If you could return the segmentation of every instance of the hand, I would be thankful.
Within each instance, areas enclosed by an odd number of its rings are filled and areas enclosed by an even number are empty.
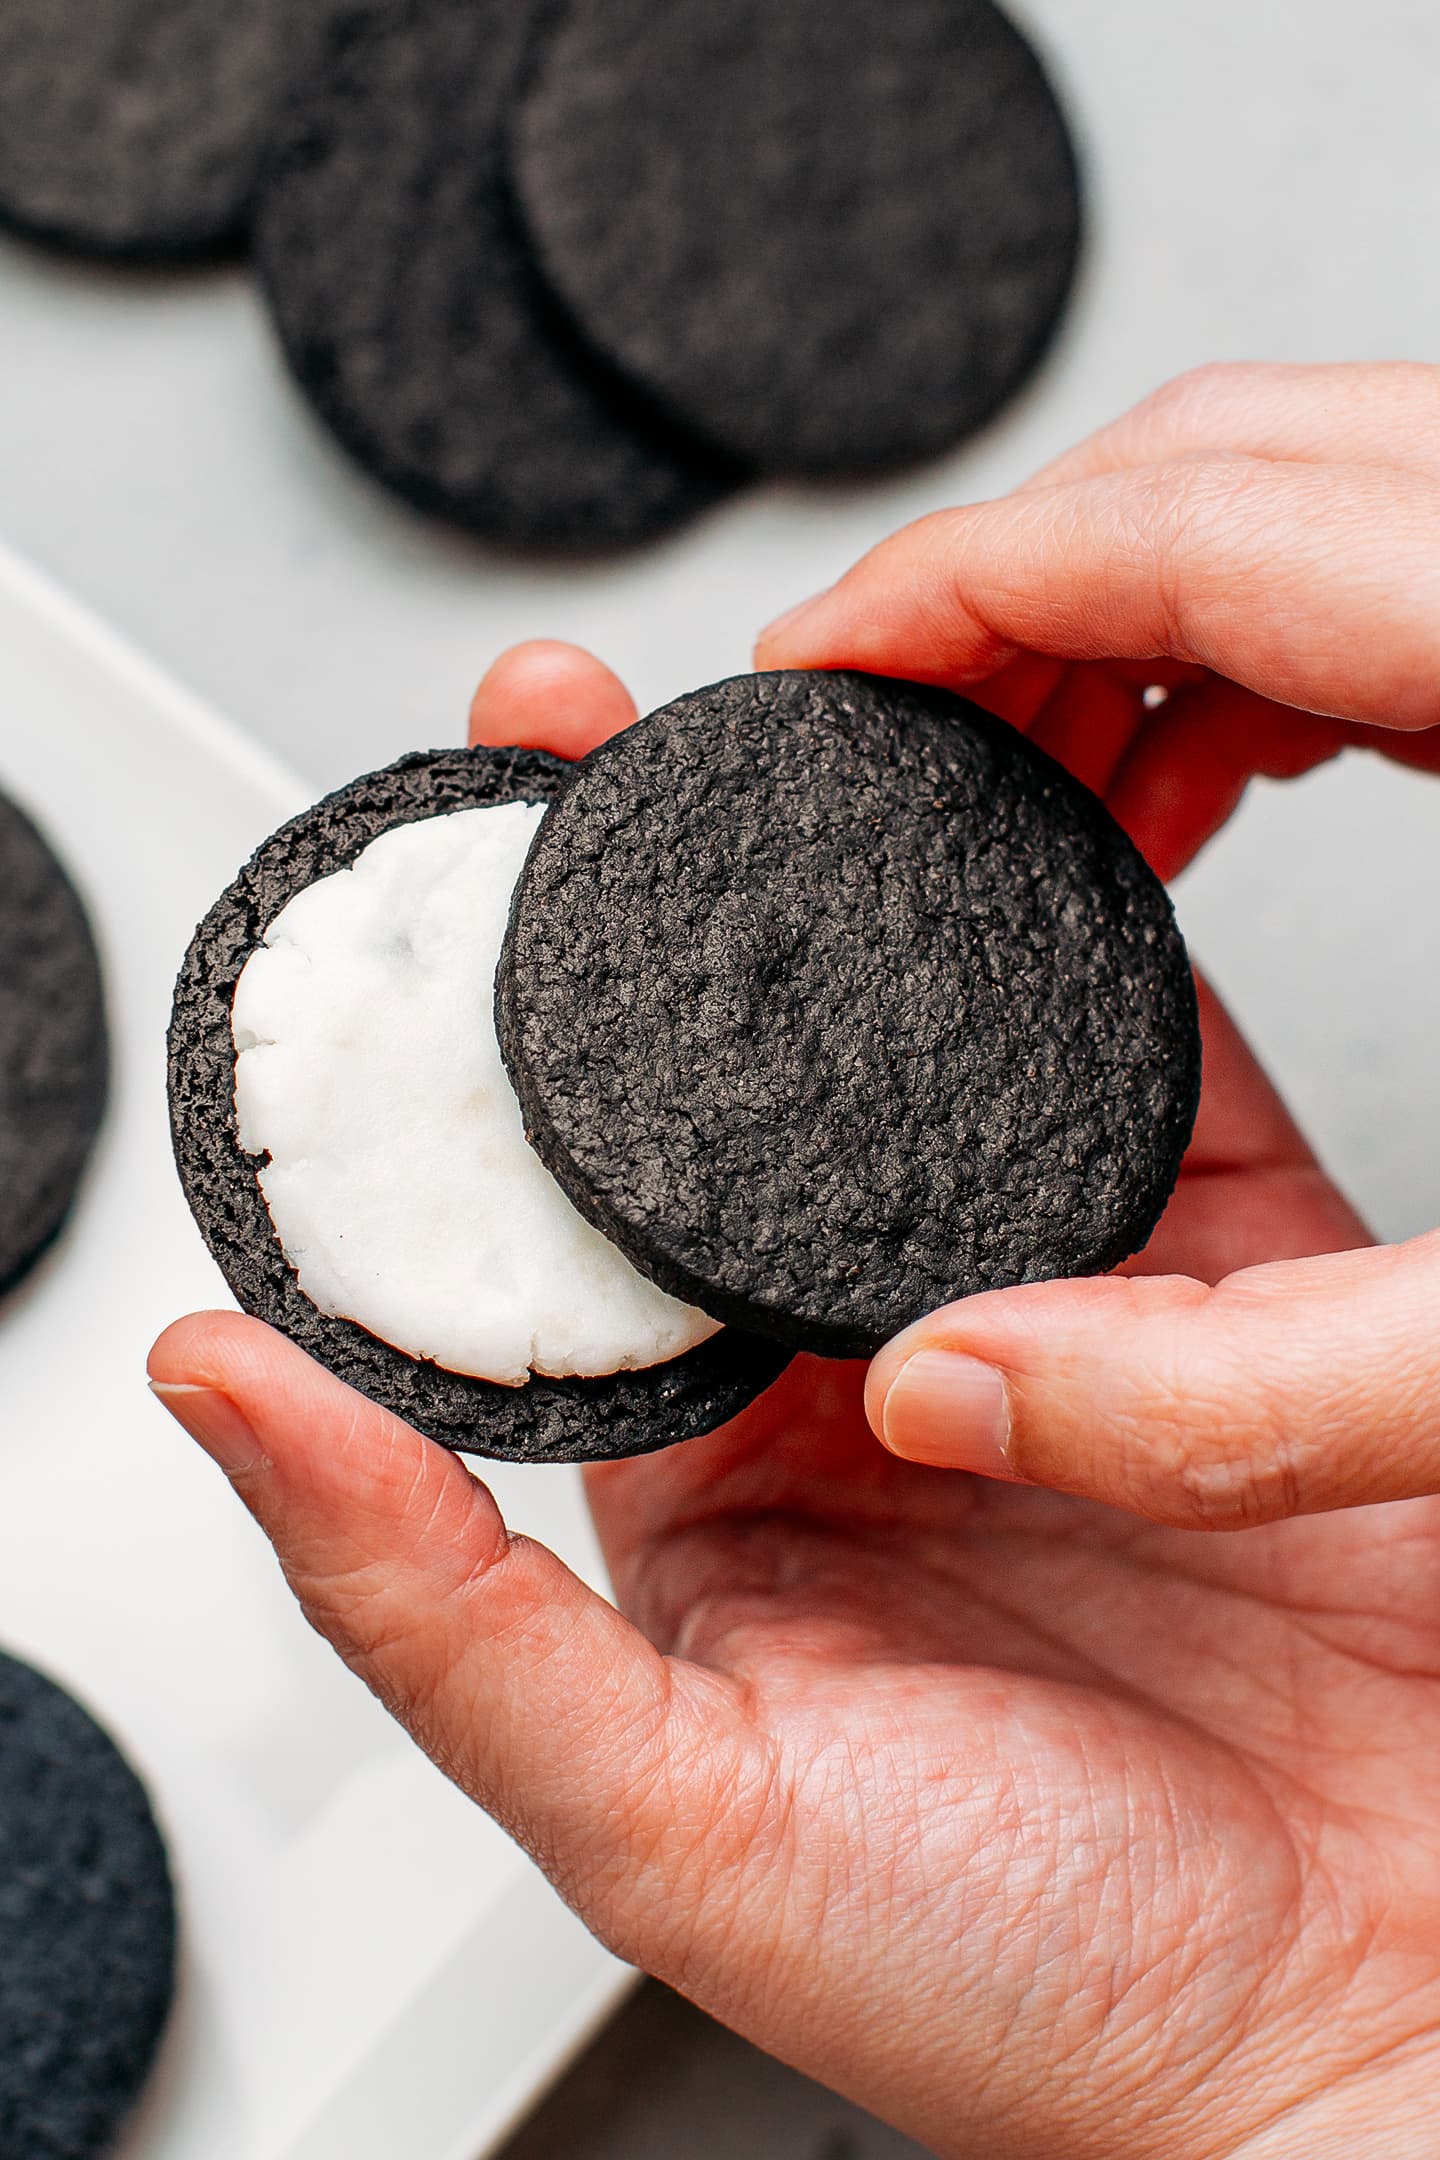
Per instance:
[[[760,645],[763,665],[862,667],[960,686],[1028,733],[1103,795],[1163,876],[1173,876],[1232,811],[1251,775],[1293,776],[1353,744],[1440,771],[1440,368],[1402,366],[1226,367],[1184,378],[1001,502],[940,513],[887,540],[826,595],[776,624]],[[871,1419],[891,1447],[912,1459],[998,1473],[1111,1502],[1170,1524],[1226,1528],[1307,1511],[1440,1492],[1440,1235],[1363,1253],[1366,1231],[1326,1180],[1212,999],[1205,999],[1206,1088],[1199,1128],[1174,1205],[1131,1277],[974,1297],[923,1322],[887,1347],[870,1374]],[[1142,698],[1149,684],[1169,693],[1154,710]]]
[[[908,1465],[877,1448],[864,1423],[861,1368],[802,1360],[745,1416],[710,1439],[593,1473],[588,1482],[624,1619],[533,1543],[508,1537],[488,1493],[465,1469],[254,1322],[218,1313],[181,1322],[156,1345],[151,1368],[163,1398],[221,1464],[272,1540],[308,1615],[450,1775],[522,1840],[602,1938],[774,2052],[872,2107],[953,2160],[1215,2160],[1361,2151],[1378,2123],[1385,2160],[1428,2155],[1440,2058],[1440,1901],[1434,1797],[1440,1770],[1440,1518],[1429,1504],[1309,1520],[1218,1541],[1157,1529],[1083,1501]],[[575,751],[634,714],[619,685],[594,663],[552,646],[504,661],[476,700],[477,733]],[[1241,1104],[1283,1156],[1291,1129],[1235,1037],[1221,1030]],[[1316,1188],[1317,1230],[1339,1204]]]

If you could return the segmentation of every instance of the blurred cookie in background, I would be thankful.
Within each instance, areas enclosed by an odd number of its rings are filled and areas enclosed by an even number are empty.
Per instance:
[[[163,1842],[143,1786],[112,1740],[67,1692],[28,1665],[0,1653],[0,2151],[10,2160],[86,2160],[107,2152],[149,2076],[175,1990],[176,1906]]]
[[[103,1117],[107,1087],[108,1055],[100,963],[82,901],[48,842],[18,806],[0,793],[0,1295],[15,1285],[56,1236],[69,1210]]]
[[[31,234],[82,252],[155,261],[208,255],[242,240],[278,95],[286,76],[302,63],[328,0],[5,0],[0,10],[0,219]]]
[[[1065,120],[1039,58],[1007,17],[985,0],[723,0],[711,7],[665,0],[563,0],[545,32],[513,133],[516,190],[544,271],[593,345],[677,420],[732,454],[779,473],[847,474],[907,463],[949,449],[980,425],[1027,379],[1049,341],[1072,284],[1080,237],[1079,175]]]
[[[536,0],[397,0],[346,11],[331,24],[318,63],[293,79],[256,220],[258,271],[289,362],[315,408],[366,469],[412,503],[494,542],[557,549],[602,549],[640,542],[679,524],[731,489],[743,475],[735,461],[695,442],[585,349],[533,269],[527,237],[513,212],[505,165],[505,129],[537,20]]]

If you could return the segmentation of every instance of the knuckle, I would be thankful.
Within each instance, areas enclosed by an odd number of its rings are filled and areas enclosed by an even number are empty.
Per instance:
[[[1240,1530],[1284,1519],[1299,1511],[1301,1496],[1298,1473],[1288,1448],[1262,1453],[1253,1446],[1206,1446],[1183,1461],[1169,1490],[1172,1505],[1168,1520],[1176,1527],[1218,1532]]]
[[[405,1635],[381,1568],[359,1559],[352,1564],[290,1570],[290,1582],[310,1622],[352,1666],[369,1666],[394,1650]]]
[[[1162,426],[1168,433],[1206,425],[1230,404],[1236,392],[1250,387],[1257,372],[1253,363],[1214,361],[1192,367],[1163,383],[1137,410],[1148,422]]]
[[[1151,1513],[1170,1526],[1201,1531],[1233,1531],[1283,1519],[1300,1511],[1302,1496],[1300,1452],[1294,1431],[1284,1421],[1270,1417],[1261,1403],[1247,1402],[1244,1418],[1236,1418],[1233,1406],[1220,1399],[1207,1406],[1190,1397],[1173,1397],[1147,1422],[1146,1479]]]
[[[1184,1331],[1176,1328],[1165,1345],[1155,1347],[1125,1409],[1122,1454],[1131,1501],[1145,1516],[1168,1527],[1207,1532],[1233,1531],[1283,1519],[1300,1511],[1310,1472],[1303,1429],[1287,1412],[1284,1402],[1224,1366],[1200,1373],[1186,1350]]]
[[[1176,659],[1197,661],[1205,658],[1204,624],[1215,602],[1225,602],[1233,589],[1237,556],[1243,554],[1252,520],[1259,512],[1264,471],[1247,460],[1216,457],[1177,458],[1138,476],[1128,545],[1154,596],[1166,652]]]

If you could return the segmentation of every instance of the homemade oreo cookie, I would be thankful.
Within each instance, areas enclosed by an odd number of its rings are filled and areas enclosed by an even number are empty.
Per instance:
[[[1081,230],[1076,163],[1063,117],[1039,59],[991,0],[734,0],[716,9],[661,0],[560,0],[538,51],[512,133],[516,194],[544,271],[591,343],[689,428],[736,456],[777,472],[845,473],[906,462],[946,449],[986,420],[1034,369],[1071,288]]]
[[[160,260],[209,253],[239,240],[249,212],[273,109],[287,72],[301,61],[326,0],[29,0],[5,0],[0,9],[0,217],[38,236],[95,254]]]
[[[109,1737],[73,1698],[29,1666],[0,1654],[0,2150],[12,2160],[86,2160],[108,2151],[147,2078],[163,2031],[174,1988],[176,1920],[165,1849],[144,1789]]]
[[[527,1461],[582,1461],[642,1453],[714,1428],[738,1413],[778,1375],[788,1357],[774,1346],[721,1330],[666,1361],[595,1377],[534,1375],[518,1387],[472,1376],[401,1348],[353,1320],[326,1312],[305,1292],[277,1233],[260,1181],[268,1166],[245,1150],[236,1117],[237,1039],[250,1040],[236,997],[237,985],[286,907],[362,857],[393,830],[466,811],[550,802],[571,769],[536,751],[455,751],[417,754],[343,789],[271,837],[222,897],[196,933],[178,984],[170,1040],[170,1099],[176,1157],[187,1198],[211,1250],[242,1307],[279,1328],[344,1379],[452,1449]],[[432,953],[415,949],[412,930],[379,909],[372,937],[382,961],[426,970]],[[483,1014],[493,1000],[493,980],[465,984]],[[488,1149],[494,1134],[488,1124],[463,1144]],[[656,1297],[648,1282],[634,1285],[636,1303]],[[477,1070],[471,1093],[486,1094],[490,1080]],[[433,1201],[446,1167],[442,1163],[428,1190]],[[520,1216],[513,1235],[523,1238],[528,1217]],[[372,1196],[361,1189],[356,1201],[367,1210]],[[611,1252],[611,1268],[631,1271]],[[518,1146],[520,1117],[511,1103]],[[313,1260],[299,1252],[302,1273]]]
[[[854,674],[786,673],[739,678],[683,698],[590,754],[540,827],[516,894],[500,977],[500,1041],[534,1147],[578,1209],[659,1285],[716,1317],[803,1350],[862,1356],[933,1308],[977,1290],[1108,1270],[1143,1245],[1172,1191],[1197,1108],[1201,1053],[1193,980],[1166,893],[1099,800],[1017,732],[942,690]]]
[[[528,242],[515,219],[505,170],[504,125],[530,42],[538,0],[384,0],[344,12],[332,23],[319,64],[295,80],[256,217],[256,260],[285,352],[305,392],[334,433],[371,473],[417,506],[503,544],[598,548],[636,543],[684,520],[737,484],[739,468],[654,412],[601,361],[585,351],[532,267]]]
[[[0,1295],[16,1283],[56,1236],[69,1210],[104,1114],[108,1056],[100,965],[83,905],[48,843],[16,805],[0,794]]]

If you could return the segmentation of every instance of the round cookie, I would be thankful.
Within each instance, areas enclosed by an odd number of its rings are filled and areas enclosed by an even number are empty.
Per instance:
[[[514,126],[516,188],[544,270],[592,343],[689,425],[732,453],[779,472],[848,473],[903,463],[947,449],[987,419],[1026,379],[1046,347],[1071,286],[1080,234],[1078,175],[1065,123],[1041,64],[1014,26],[986,0],[740,0],[711,11],[662,0],[562,0]]]
[[[0,1296],[19,1280],[55,1237],[68,1213],[103,1116],[107,1089],[108,1057],[100,964],[82,903],[46,840],[17,806],[0,794]]]
[[[257,1160],[243,1152],[236,1131],[231,1010],[236,982],[270,922],[296,893],[348,863],[390,826],[456,809],[518,801],[551,802],[572,770],[540,752],[443,750],[412,755],[335,793],[272,836],[225,892],[195,934],[179,980],[170,1035],[170,1105],[177,1166],[195,1219],[241,1307],[284,1332],[343,1379],[455,1451],[533,1462],[602,1461],[651,1451],[721,1426],[764,1391],[789,1360],[777,1347],[726,1329],[670,1363],[595,1379],[534,1377],[522,1388],[497,1385],[409,1356],[349,1321],[324,1315],[302,1292],[273,1228],[257,1178]]]
[[[256,223],[257,262],[286,355],[310,400],[338,438],[372,474],[414,504],[496,542],[557,548],[602,548],[637,543],[683,521],[729,490],[740,476],[732,462],[681,436],[581,346],[532,267],[528,245],[515,220],[504,169],[503,123],[527,51],[538,0],[396,0],[346,12],[332,25],[321,64],[298,81],[282,123]]]
[[[727,1322],[830,1355],[865,1355],[921,1314],[976,1290],[1109,1269],[1144,1244],[1172,1190],[1197,1109],[1200,1055],[1195,987],[1166,893],[1099,801],[1021,735],[948,692],[855,674],[787,673],[735,679],[685,697],[591,754],[541,827],[517,890],[500,975],[500,1039],[532,1144],[577,1208],[661,1287]]]
[[[86,2160],[109,2151],[152,2066],[174,1991],[176,1919],[165,1849],[142,1784],[109,1738],[73,1698],[31,1667],[0,1653],[0,2151],[19,2160]]]
[[[244,232],[273,110],[288,71],[300,63],[326,0],[33,0],[5,0],[0,10],[0,218],[34,234],[89,253],[159,260],[209,253],[235,243]]]

